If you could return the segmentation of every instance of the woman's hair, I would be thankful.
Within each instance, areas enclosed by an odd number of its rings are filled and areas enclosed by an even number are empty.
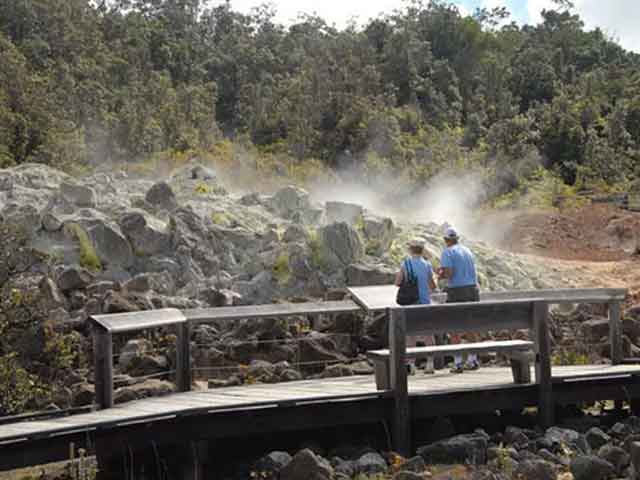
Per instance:
[[[413,246],[409,246],[409,252],[413,255],[422,255],[424,252],[424,247],[420,246],[415,246],[411,245]]]

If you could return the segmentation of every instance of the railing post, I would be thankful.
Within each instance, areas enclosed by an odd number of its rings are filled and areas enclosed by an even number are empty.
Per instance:
[[[406,317],[405,310],[401,308],[395,308],[388,311],[389,325],[390,369],[390,384],[394,397],[393,442],[394,450],[401,455],[409,456],[411,445],[410,420],[406,358]]]
[[[609,323],[610,341],[610,351],[612,364],[615,365],[622,363],[623,356],[622,353],[621,319],[621,310],[619,302],[612,302],[608,304]]]
[[[544,302],[535,302],[532,307],[533,325],[534,328],[536,361],[535,365],[536,381],[538,385],[539,392],[538,415],[539,421],[543,427],[547,427],[552,426],[554,419],[554,410],[555,406],[553,397],[552,384],[550,343],[548,324],[549,305]]]
[[[190,391],[192,379],[191,380],[190,345],[190,326],[188,321],[185,321],[177,326],[176,347],[176,387],[179,392],[185,392]]]
[[[93,331],[94,369],[95,402],[99,409],[103,409],[113,407],[113,355],[112,334],[104,328],[94,323]]]

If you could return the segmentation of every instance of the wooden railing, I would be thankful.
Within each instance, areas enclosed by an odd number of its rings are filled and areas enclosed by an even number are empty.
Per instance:
[[[543,301],[515,300],[502,300],[489,302],[429,305],[389,309],[390,377],[395,406],[394,415],[394,447],[399,453],[410,452],[411,440],[407,369],[405,360],[406,352],[406,337],[461,332],[480,332],[484,333],[489,331],[530,329],[535,346],[535,371],[539,394],[539,415],[542,424],[551,425],[553,418],[553,407],[550,346],[547,321],[548,317],[548,303]]]
[[[162,309],[139,312],[91,316],[93,329],[95,404],[100,408],[109,408],[114,405],[113,344],[113,334],[170,326],[177,326],[176,345],[176,366],[175,370],[177,390],[182,392],[189,391],[191,387],[190,353],[189,349],[190,335],[189,323],[183,313],[176,309]]]
[[[223,321],[236,321],[244,319],[277,318],[287,319],[292,317],[328,314],[332,315],[361,312],[360,308],[352,301],[338,301],[334,302],[302,303],[292,303],[250,306],[226,307],[180,311],[176,309],[166,309],[107,315],[98,315],[91,317],[93,329],[95,404],[101,409],[114,406],[113,335],[120,333],[173,326],[177,327],[176,346],[176,387],[178,391],[185,392],[191,390],[192,376],[190,349],[190,332],[193,325]]]
[[[499,292],[482,294],[480,303],[438,304],[389,308],[390,387],[394,397],[394,448],[401,453],[409,452],[411,443],[409,403],[406,362],[406,337],[463,332],[481,332],[528,329],[535,346],[535,378],[538,390],[538,419],[543,426],[550,426],[554,419],[553,381],[551,369],[551,350],[548,324],[549,314],[549,304],[604,303],[609,305],[611,352],[612,364],[622,363],[620,316],[620,304],[625,299],[626,291],[619,289],[547,290],[520,292]],[[436,298],[438,302],[444,299]]]
[[[407,374],[405,362],[407,335],[426,335],[472,331],[479,332],[502,330],[529,329],[535,345],[535,366],[540,422],[546,425],[552,424],[554,407],[548,322],[549,304],[600,303],[609,305],[611,352],[612,364],[623,363],[621,344],[620,306],[627,292],[619,289],[585,289],[581,290],[550,290],[482,293],[480,303],[440,304],[404,307],[381,307],[375,302],[368,308],[350,301],[268,305],[180,311],[175,309],[169,309],[110,315],[100,315],[92,317],[94,332],[95,378],[96,402],[99,408],[113,407],[113,334],[167,326],[177,326],[176,349],[176,382],[178,391],[189,391],[191,386],[190,343],[190,324],[257,318],[286,318],[310,315],[368,312],[386,312],[389,319],[390,377],[391,393],[394,399],[394,447],[400,452],[407,452],[410,444],[410,419]],[[385,289],[390,292],[393,287],[370,287],[374,298]],[[443,301],[442,297],[436,296],[435,301]]]

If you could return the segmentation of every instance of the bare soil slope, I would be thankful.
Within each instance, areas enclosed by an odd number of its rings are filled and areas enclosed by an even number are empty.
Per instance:
[[[566,260],[603,261],[618,261],[631,258],[636,252],[638,239],[640,239],[640,214],[627,212],[608,205],[599,205],[595,204],[575,210],[560,212],[526,212],[515,215],[510,230],[504,235],[501,247],[517,253],[525,253]]]
[[[500,246],[506,250],[525,255],[530,261],[544,263],[565,278],[569,284],[579,287],[593,287],[628,288],[630,292],[629,304],[640,304],[640,256],[637,251],[640,244],[640,214],[632,213],[607,205],[591,205],[580,209],[561,212],[527,212],[515,214],[512,219],[512,226],[504,235]]]

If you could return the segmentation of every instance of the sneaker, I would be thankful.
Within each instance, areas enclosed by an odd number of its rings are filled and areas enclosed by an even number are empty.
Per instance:
[[[434,374],[435,372],[434,363],[434,359],[432,358],[428,358],[425,363],[424,369],[424,373],[427,374]]]
[[[464,366],[461,364],[457,365],[456,365],[450,370],[452,374],[453,373],[460,374],[464,372]]]
[[[479,369],[480,367],[479,363],[477,361],[473,361],[466,364],[465,363],[464,369],[470,371],[474,371]]]

